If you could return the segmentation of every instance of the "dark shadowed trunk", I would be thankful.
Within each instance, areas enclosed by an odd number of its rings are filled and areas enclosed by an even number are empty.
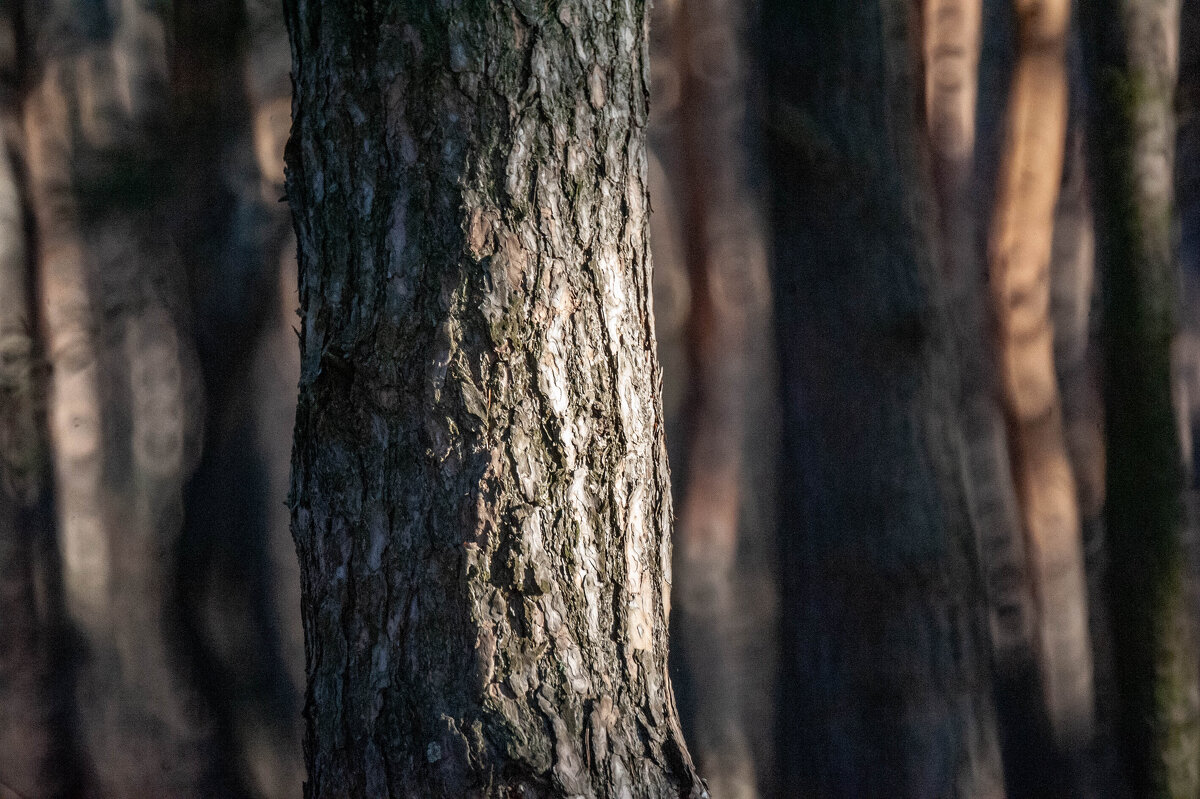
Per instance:
[[[1132,789],[1138,797],[1193,797],[1200,788],[1200,717],[1197,706],[1197,641],[1185,592],[1183,461],[1172,393],[1172,351],[1177,331],[1176,291],[1179,278],[1173,215],[1174,95],[1179,43],[1179,6],[1177,0],[1116,0],[1084,5],[1093,106],[1091,110],[1098,251],[1102,284],[1107,442],[1106,505],[1110,615],[1120,709],[1118,727]]]
[[[309,796],[672,797],[704,794],[679,732],[665,663],[670,507],[649,293],[645,150],[646,94],[644,4],[564,1],[552,15],[535,2],[403,2],[372,9],[357,3],[295,1],[287,5],[297,94],[287,182],[299,239],[302,355],[292,484],[293,530],[300,555],[309,688],[307,708]]]
[[[786,462],[794,478],[782,492],[785,585],[784,702],[789,709],[781,743],[795,796],[999,797],[1004,795],[994,722],[983,589],[964,498],[957,410],[958,377],[933,243],[936,216],[919,133],[919,18],[904,3],[780,2],[767,3],[771,77],[772,163],[776,177],[777,312],[783,373]]]

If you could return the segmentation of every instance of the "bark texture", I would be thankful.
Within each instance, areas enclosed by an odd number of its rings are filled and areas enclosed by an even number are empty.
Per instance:
[[[784,389],[785,458],[794,479],[783,486],[784,617],[784,703],[792,721],[783,727],[781,759],[791,764],[790,795],[825,797],[1001,797],[1004,793],[993,711],[983,587],[963,489],[957,401],[960,381],[939,274],[934,199],[921,132],[919,18],[905,3],[779,2],[766,5],[770,39],[772,162],[778,185],[775,205],[777,308]]]
[[[1051,261],[1055,212],[1062,172],[1068,111],[1066,53],[1071,3],[1016,1],[1017,54],[1010,94],[1004,147],[989,238],[988,263],[1000,380],[1011,448],[1011,455],[1035,605],[1035,652],[1052,729],[1059,744],[1075,745],[1091,737],[1094,694],[1080,519],[1074,475],[1066,446],[1054,355],[1055,332],[1051,314]]]
[[[1111,624],[1120,703],[1119,732],[1133,794],[1150,797],[1192,797],[1200,790],[1200,710],[1198,706],[1196,634],[1185,599],[1183,463],[1172,393],[1171,353],[1176,334],[1176,285],[1179,277],[1173,230],[1174,94],[1179,47],[1179,5],[1173,0],[1119,0],[1085,5],[1091,89],[1095,100],[1092,110],[1098,245],[1103,286],[1105,387],[1107,437],[1106,510]]]
[[[292,481],[293,529],[301,564],[308,678],[308,796],[668,797],[705,795],[678,730],[666,660],[670,504],[649,293],[645,138],[647,81],[643,3],[564,1],[551,12],[539,2],[402,2],[385,6],[300,0],[287,5],[296,92],[287,184],[298,236],[301,303],[301,376]]]

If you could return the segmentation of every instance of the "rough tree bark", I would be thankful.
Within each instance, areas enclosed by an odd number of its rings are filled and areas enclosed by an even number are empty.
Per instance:
[[[1200,788],[1200,712],[1197,682],[1197,639],[1185,592],[1183,463],[1172,393],[1171,353],[1176,335],[1176,286],[1179,278],[1173,219],[1174,95],[1179,48],[1179,5],[1177,0],[1116,0],[1084,4],[1089,76],[1093,99],[1091,118],[1098,251],[1102,286],[1107,440],[1106,503],[1110,612],[1119,702],[1119,733],[1132,790],[1139,797],[1193,797]]]
[[[791,764],[790,796],[997,797],[1004,795],[993,711],[983,587],[964,496],[957,408],[959,378],[937,261],[935,207],[921,136],[918,18],[904,2],[851,3],[775,1],[765,5],[770,40],[772,165],[776,178],[776,302],[784,388],[785,462],[794,479],[783,488],[784,617],[783,678],[791,723],[783,728],[780,759]]]
[[[666,664],[670,504],[649,293],[645,139],[647,79],[644,4],[580,0],[558,3],[553,14],[534,1],[384,4],[295,0],[287,5],[296,91],[287,185],[298,237],[301,303],[301,375],[292,481],[293,529],[301,564],[308,678],[308,796],[670,797],[704,795],[679,731]]]

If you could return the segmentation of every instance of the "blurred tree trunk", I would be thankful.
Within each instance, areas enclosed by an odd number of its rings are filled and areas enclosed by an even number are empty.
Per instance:
[[[289,55],[281,4],[235,0],[175,0],[173,7],[172,87],[176,150],[172,159],[179,179],[173,228],[188,273],[194,335],[206,394],[204,452],[187,490],[185,525],[176,567],[180,576],[176,598],[181,624],[189,628],[190,654],[199,683],[214,711],[225,756],[254,796],[284,798],[298,795],[303,781],[300,716],[303,652],[291,640],[299,636],[299,571],[286,522],[286,480],[272,476],[288,467],[296,375],[276,365],[295,360],[296,338],[279,309],[282,297],[294,304],[294,289],[284,290],[283,273],[294,287],[294,269],[281,269],[292,235],[283,196],[282,153],[290,109]],[[264,359],[264,349],[282,334],[289,350]],[[262,403],[278,403],[285,400],[269,418],[259,413]],[[286,110],[278,121],[281,98]]]
[[[191,796],[208,780],[212,732],[168,635],[171,574],[164,562],[179,538],[183,484],[194,463],[199,444],[198,383],[185,330],[186,288],[173,242],[163,234],[171,185],[169,162],[163,143],[167,122],[166,28],[161,9],[130,2],[111,9],[86,2],[54,5],[31,1],[26,7],[33,78],[25,116],[32,204],[37,231],[41,317],[52,374],[48,415],[54,448],[58,526],[66,612],[82,643],[75,696],[82,737],[100,792],[116,795]]]
[[[46,414],[54,472],[53,510],[60,561],[39,565],[37,635],[55,645],[55,632],[65,621],[74,630],[72,651],[55,652],[56,688],[73,681],[67,703],[52,697],[54,752],[70,753],[76,723],[87,791],[116,796],[290,796],[301,788],[297,690],[280,655],[289,627],[298,628],[298,612],[272,595],[273,580],[296,587],[294,558],[272,557],[264,446],[253,446],[255,398],[247,397],[256,339],[279,305],[278,265],[289,236],[280,204],[282,142],[257,133],[246,83],[246,46],[286,40],[280,13],[248,37],[242,0],[102,3],[32,1],[10,6],[29,28],[13,38],[28,83],[20,134],[26,141],[30,230],[19,214],[4,244],[29,242],[36,273],[23,290],[18,272],[4,266],[3,319],[16,318],[24,289],[37,295],[36,313],[24,322],[51,365]],[[37,726],[23,722],[1,730],[35,744]],[[65,755],[51,753],[52,773],[72,780]],[[279,176],[274,184],[261,182],[258,151]],[[20,654],[24,634],[14,625],[2,642]],[[3,562],[12,575],[25,569],[21,552]],[[16,530],[32,537],[34,513],[25,513]],[[259,390],[281,390],[264,376]],[[287,373],[274,375],[291,393]]]
[[[552,17],[534,3],[405,3],[369,10],[355,2],[297,2],[287,5],[297,94],[287,182],[300,246],[301,374],[292,485],[293,527],[301,563],[308,674],[308,796],[525,796],[672,797],[705,795],[679,732],[666,664],[670,500],[649,297],[645,141],[647,76],[644,4],[562,3]]]
[[[674,561],[672,655],[681,680],[681,713],[700,768],[715,795],[730,799],[758,796],[760,781],[770,783],[772,769],[774,602],[772,558],[775,449],[767,431],[777,424],[773,406],[756,399],[776,395],[760,389],[776,381],[770,354],[770,296],[765,243],[751,142],[752,63],[745,36],[752,10],[744,0],[655,3],[651,43],[654,101],[651,107],[651,146],[666,168],[658,176],[652,168],[650,191],[656,218],[652,232],[656,274],[655,321],[666,381],[684,395],[667,412],[676,501],[680,505]]]
[[[1196,635],[1185,592],[1183,462],[1172,394],[1171,355],[1176,333],[1176,290],[1178,267],[1173,230],[1174,95],[1179,44],[1179,8],[1176,0],[1122,0],[1085,5],[1091,88],[1095,99],[1091,120],[1095,169],[1098,243],[1103,284],[1107,452],[1106,509],[1111,623],[1120,703],[1119,731],[1132,788],[1137,796],[1192,797],[1200,790],[1200,710],[1198,703]]]
[[[802,796],[997,797],[1004,795],[992,699],[983,587],[964,495],[957,408],[959,374],[933,246],[937,214],[923,151],[919,114],[919,17],[905,3],[777,2],[767,3],[775,204],[777,312],[783,373],[786,463],[794,477],[782,494],[785,586],[784,706],[790,708],[780,747],[792,771],[791,793]]]
[[[0,8],[0,797],[49,797],[71,792],[75,775],[69,735],[56,708],[50,664],[55,626],[46,624],[47,602],[38,594],[38,540],[48,532],[48,475],[45,444],[41,423],[40,379],[30,255],[25,242],[26,210],[20,173],[22,146],[20,127],[21,77],[18,49],[23,20],[15,7]]]
[[[988,247],[989,281],[997,333],[997,354],[1012,460],[1035,604],[1035,652],[1048,714],[1056,742],[1070,747],[1086,743],[1092,734],[1094,694],[1080,520],[1075,481],[1066,446],[1054,355],[1055,331],[1051,315],[1051,262],[1056,204],[1062,172],[1068,112],[1066,54],[1071,4],[1065,0],[1043,3],[1016,0],[1017,54],[1009,100],[1004,147]]]

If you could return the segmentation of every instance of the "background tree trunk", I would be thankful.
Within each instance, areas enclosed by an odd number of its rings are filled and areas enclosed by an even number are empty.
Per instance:
[[[287,182],[300,246],[301,376],[292,482],[293,530],[300,555],[308,674],[308,796],[544,796],[655,797],[704,795],[679,732],[666,664],[670,504],[649,297],[645,141],[647,73],[643,3],[566,2],[551,16],[535,3],[402,3],[374,10],[353,2],[287,4],[297,94]]]
[[[1091,112],[1098,220],[1097,228],[1103,290],[1107,448],[1106,511],[1111,622],[1120,705],[1119,733],[1134,795],[1152,797],[1192,797],[1200,790],[1200,710],[1198,703],[1196,635],[1185,593],[1183,463],[1172,392],[1171,354],[1176,334],[1175,292],[1178,275],[1173,226],[1174,93],[1179,43],[1179,7],[1175,0],[1122,0],[1088,5],[1089,78],[1095,102]]]
[[[654,211],[651,240],[655,262],[655,323],[665,382],[676,394],[666,411],[674,494],[679,511],[675,537],[672,633],[672,663],[685,731],[714,796],[751,799],[773,783],[774,662],[777,643],[774,532],[778,413],[765,233],[756,185],[762,185],[757,142],[756,64],[746,31],[757,22],[756,4],[743,0],[655,3],[651,20],[652,88],[650,150],[664,168],[651,170],[650,191]]]
[[[1066,54],[1071,3],[1062,1],[1038,3],[1016,0],[1017,52],[988,250],[989,278],[997,337],[998,370],[1011,446],[1011,454],[1035,604],[1035,652],[1048,714],[1056,742],[1072,748],[1086,743],[1092,735],[1094,694],[1080,519],[1075,480],[1066,446],[1054,355],[1055,330],[1051,315],[1051,263],[1055,209],[1062,172],[1068,113]]]
[[[993,711],[983,588],[961,484],[957,399],[959,381],[935,251],[936,213],[920,133],[918,18],[905,3],[779,2],[766,5],[770,43],[771,162],[777,181],[775,212],[778,323],[784,388],[785,462],[792,477],[782,494],[784,570],[784,705],[790,709],[781,744],[792,774],[790,794],[806,796],[997,797],[1004,795]]]

